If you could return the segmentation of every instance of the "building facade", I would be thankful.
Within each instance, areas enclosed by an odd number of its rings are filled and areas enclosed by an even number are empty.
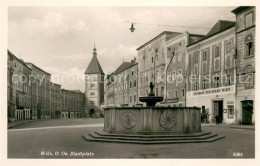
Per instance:
[[[85,107],[87,116],[92,118],[95,117],[100,117],[102,114],[102,105],[104,105],[104,75],[105,75],[101,66],[97,58],[96,48],[94,46],[93,53],[93,57],[88,66],[85,72],[85,96],[86,102],[85,100],[86,105]]]
[[[61,89],[61,102],[62,107],[60,115],[60,118],[80,118],[85,117],[85,94],[78,90],[71,90]]]
[[[188,45],[201,39],[205,36],[202,35],[192,34],[185,32],[173,38],[166,42],[167,51],[167,55],[165,59],[166,69],[166,90],[167,94],[165,100],[165,105],[170,106],[176,106],[181,107],[186,106],[186,86],[187,64],[188,60],[187,55],[187,45]]]
[[[235,31],[235,22],[229,21],[219,20],[208,33],[206,37],[192,44],[188,45],[187,49],[188,59],[188,71],[187,98],[187,106],[197,106],[209,112],[209,122],[215,122],[216,120],[220,123],[235,123],[235,84],[234,80],[236,79],[235,62],[234,56],[235,52],[236,43],[235,38],[236,38]]]
[[[139,101],[138,98],[138,64],[135,59],[130,62],[124,62],[111,74],[107,77],[106,86],[106,97],[107,105],[105,106],[114,106],[118,107],[123,106],[128,106],[132,107],[137,105]]]
[[[255,122],[255,111],[254,107],[255,101],[255,46],[255,32],[256,26],[255,22],[256,18],[256,11],[255,7],[247,7],[243,6],[237,8],[232,11],[236,16],[236,57],[237,80],[236,87],[237,91],[236,98],[236,123],[241,124],[251,124]]]
[[[165,59],[167,55],[167,53],[166,42],[171,39],[179,35],[180,35],[180,33],[164,31],[160,34],[154,38],[138,48],[137,47],[138,55],[138,75],[139,73],[138,82],[139,87],[138,90],[138,96],[147,96],[150,90],[149,91],[149,86],[150,82],[153,82],[154,86],[154,92],[156,96],[162,96],[165,98],[166,89],[165,86],[166,86],[165,79],[166,81],[165,74],[166,70]]]
[[[51,94],[50,100],[51,116],[51,118],[60,118],[61,116],[61,110],[62,102],[61,104],[62,99],[61,94],[61,85],[53,83],[51,83],[50,90],[50,96]]]
[[[24,61],[18,58],[8,50],[7,52],[8,54],[8,79],[7,77],[8,83],[7,81],[8,87],[8,119],[9,121],[22,120],[28,120],[32,118],[31,105],[31,89],[29,79],[30,73],[31,75],[31,70],[24,62]]]
[[[47,119],[51,118],[50,100],[51,96],[50,92],[51,84],[51,74],[43,70],[32,63],[26,63],[26,64],[31,70],[32,71],[31,74],[32,80],[31,78],[32,90],[32,119]]]

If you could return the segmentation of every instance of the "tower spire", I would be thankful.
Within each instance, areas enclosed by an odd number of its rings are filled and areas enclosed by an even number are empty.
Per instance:
[[[96,44],[94,43],[93,56],[96,56],[97,55],[96,50],[98,49],[95,48]]]

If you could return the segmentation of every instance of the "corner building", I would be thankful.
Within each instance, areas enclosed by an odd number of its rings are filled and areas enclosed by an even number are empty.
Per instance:
[[[236,78],[235,61],[234,57],[235,53],[236,43],[235,22],[230,21],[220,20],[213,27],[204,38],[198,41],[187,46],[188,62],[187,75],[188,73],[187,90],[187,106],[196,106],[200,107],[209,113],[209,122],[215,122],[217,116],[220,123],[229,123],[227,124],[235,123],[235,119],[237,112],[233,111],[236,109],[235,100],[235,82]]]
[[[255,7],[246,6],[242,6],[237,8],[232,11],[236,16],[236,45],[237,49],[236,52],[237,80],[236,110],[237,114],[236,115],[236,124],[253,124],[255,121],[255,112],[256,110],[254,106],[255,102],[255,43],[255,32],[256,26],[255,22],[256,18],[256,11]]]

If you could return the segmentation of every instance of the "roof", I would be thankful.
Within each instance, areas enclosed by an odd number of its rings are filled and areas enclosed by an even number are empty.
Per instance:
[[[188,45],[189,46],[193,45],[213,36],[226,30],[235,26],[236,22],[232,21],[224,20],[219,20],[207,34],[205,37],[200,40],[197,41]]]
[[[8,55],[13,57],[22,64],[24,65],[24,67],[28,68],[30,71],[31,69],[31,67],[30,69],[23,60],[16,57],[13,53],[8,50]]]
[[[133,66],[137,64],[136,62],[124,62],[115,70],[114,74],[116,75],[119,74],[124,71]]]
[[[144,44],[136,49],[138,51],[139,50],[148,44],[152,42],[165,34],[182,34],[178,32],[164,31],[158,35]]]
[[[34,66],[34,67],[48,75],[52,75],[51,74],[43,70],[32,63],[30,62],[26,62],[25,61],[26,65],[30,65]]]
[[[83,94],[84,93],[79,90],[71,90],[65,89],[61,89],[62,91],[66,91],[70,92],[79,93]]]
[[[218,33],[223,31],[235,25],[235,22],[231,21],[223,20],[219,20],[207,34],[206,37],[209,36],[211,36]]]
[[[97,58],[96,49],[97,48],[94,48],[93,57],[88,66],[85,72],[85,74],[100,74],[104,75],[103,69],[102,68]]]
[[[69,90],[77,93],[83,93],[79,90]]]
[[[254,6],[242,6],[238,7],[231,11],[232,13],[237,14],[238,14],[243,11],[249,9],[253,7]]]

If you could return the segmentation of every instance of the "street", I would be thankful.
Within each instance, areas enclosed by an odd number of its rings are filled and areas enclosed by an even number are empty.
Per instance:
[[[156,145],[119,144],[111,143],[87,142],[81,135],[94,131],[101,131],[103,128],[103,119],[59,119],[57,120],[44,120],[25,123],[8,130],[8,158],[82,158],[86,159],[91,158],[254,158],[255,154],[255,130],[241,129],[236,129],[232,128],[228,125],[218,125],[202,126],[202,131],[210,131],[225,136],[225,138],[211,143],[202,143],[178,144]]]

